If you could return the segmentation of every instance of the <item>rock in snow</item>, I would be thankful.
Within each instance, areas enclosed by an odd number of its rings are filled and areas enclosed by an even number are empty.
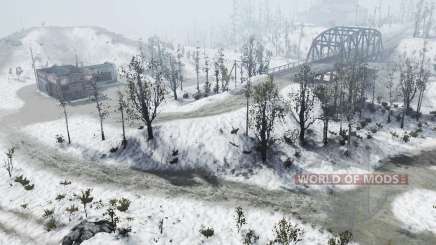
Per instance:
[[[83,221],[79,224],[74,227],[69,234],[64,237],[62,241],[62,245],[76,245],[80,244],[84,241],[89,239],[93,237],[98,233],[103,232],[109,233],[114,232],[115,229],[111,223],[105,220],[103,220],[95,222],[91,222],[84,220],[86,221]]]

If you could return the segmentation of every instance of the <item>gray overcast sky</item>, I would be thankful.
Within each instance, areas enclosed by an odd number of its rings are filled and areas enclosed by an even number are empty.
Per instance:
[[[0,38],[23,28],[39,26],[44,22],[48,25],[72,26],[77,25],[92,25],[104,27],[112,31],[120,33],[133,38],[145,37],[152,34],[167,36],[181,35],[188,30],[192,30],[194,25],[206,27],[227,21],[232,8],[232,0],[2,0],[2,12],[0,16]],[[279,3],[283,12],[291,13],[296,6],[300,8],[316,0],[268,0],[272,3]],[[378,0],[360,0],[365,2]],[[381,2],[387,2],[393,0],[384,0]]]

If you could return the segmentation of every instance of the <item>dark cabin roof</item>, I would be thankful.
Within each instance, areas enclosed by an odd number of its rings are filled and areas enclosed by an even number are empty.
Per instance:
[[[38,69],[40,71],[49,74],[53,74],[57,76],[66,76],[75,73],[80,73],[82,72],[81,69],[76,67],[76,66],[71,65],[55,66],[57,65],[53,66],[48,68]]]

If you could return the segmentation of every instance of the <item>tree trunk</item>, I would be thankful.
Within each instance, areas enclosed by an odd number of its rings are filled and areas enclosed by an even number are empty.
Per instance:
[[[148,138],[146,139],[150,140],[153,140],[154,138],[153,134],[153,130],[151,122],[149,123],[147,123],[147,128]]]
[[[404,107],[403,109],[401,121],[401,125],[400,128],[403,129],[404,128],[404,124],[406,112],[406,110]]]
[[[352,126],[351,121],[349,121],[348,126],[348,132],[349,130],[348,135],[348,143],[347,141],[349,147],[351,144],[351,140]]]
[[[65,119],[66,127],[68,142],[68,144],[72,144],[71,143],[70,133],[69,130],[68,115],[64,104],[63,106],[64,113]]]
[[[86,204],[83,204],[84,208],[85,216],[87,219],[87,213]]]
[[[327,145],[328,143],[328,125],[329,121],[327,117],[326,119],[325,117],[324,122],[323,137],[323,141],[324,145]]]
[[[100,117],[100,122],[101,136],[102,141],[105,141],[105,136],[103,126],[103,120],[101,116]]]
[[[419,121],[421,114],[420,110],[421,111],[423,96],[423,90],[420,90],[418,98],[418,100],[416,112],[417,113],[416,116],[417,121]]]
[[[392,111],[389,107],[388,116],[388,118],[387,123],[391,123],[391,117]]]
[[[304,126],[300,124],[300,128],[299,139],[301,145],[304,146],[305,144],[305,130]]]
[[[249,94],[247,93],[249,93],[247,90],[246,103],[246,130],[245,135],[248,136],[249,126]]]
[[[177,94],[177,89],[176,87],[173,91],[174,95],[174,99],[177,100],[178,99]]]
[[[127,145],[127,141],[125,131],[125,125],[124,114],[124,110],[125,109],[121,108],[121,113],[122,129],[122,134],[123,138],[122,143],[123,148],[125,149]]]

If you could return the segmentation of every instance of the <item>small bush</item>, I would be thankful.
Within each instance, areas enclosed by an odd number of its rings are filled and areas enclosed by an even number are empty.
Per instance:
[[[202,94],[200,93],[195,93],[193,96],[194,99],[197,100],[201,99],[202,98]]]
[[[275,238],[273,242],[285,245],[290,244],[295,244],[301,241],[303,236],[304,232],[298,225],[293,225],[290,223],[284,218],[274,227]]]
[[[27,209],[28,205],[29,204],[25,203],[23,204],[22,204],[19,206],[23,209]]]
[[[202,227],[200,230],[200,232],[203,236],[207,238],[207,239],[213,236],[214,234],[214,229],[209,227],[205,228],[206,227]]]
[[[290,158],[288,158],[283,162],[283,166],[288,169],[289,168],[291,168],[294,164],[294,160]]]
[[[367,139],[372,139],[374,137],[370,134],[367,134]]]
[[[283,137],[284,142],[289,145],[294,145],[298,137],[298,130],[293,130],[295,131],[286,131]]]
[[[237,207],[235,210],[235,216],[236,226],[239,233],[242,227],[242,226],[246,224],[246,220],[245,215],[243,211],[242,207]]]
[[[30,191],[34,189],[34,184],[30,185],[25,185],[24,188],[25,190]]]
[[[66,195],[64,194],[58,194],[55,199],[57,201],[59,201],[65,198]]]
[[[177,157],[173,157],[175,158],[172,158],[169,162],[171,165],[176,164],[179,162],[179,158]]]
[[[373,127],[371,128],[370,129],[371,133],[376,134],[378,132],[378,128],[377,127]]]
[[[65,143],[65,139],[63,135],[58,134],[54,137],[56,138],[56,143],[61,144]]]
[[[408,134],[404,134],[402,138],[402,141],[406,143],[408,143],[410,140],[410,136]]]
[[[19,175],[21,176],[17,176],[14,181],[21,184],[21,185],[26,186],[30,184],[30,181],[25,177],[22,176],[24,175]]]
[[[421,129],[423,126],[422,122],[419,122],[417,126],[419,126],[417,127]]]
[[[119,147],[113,147],[110,149],[110,153],[116,153],[118,151]]]
[[[106,219],[106,220],[111,223],[114,228],[116,229],[119,222],[120,221],[118,216],[116,214],[115,210],[111,207],[109,207],[105,213],[102,215],[107,218]],[[112,231],[115,232],[115,231],[116,230]]]
[[[329,238],[328,245],[345,245],[349,244],[352,240],[352,233],[349,231],[345,231],[330,239]]]
[[[74,205],[69,206],[71,207],[66,208],[66,210],[65,211],[69,213],[69,220],[71,223],[71,218],[74,213],[78,212],[78,207],[73,204]]]
[[[259,239],[259,238],[258,234],[257,236],[254,230],[251,229],[247,231],[243,237],[243,244],[246,245],[252,245],[256,244]]]
[[[391,134],[393,138],[399,138],[399,136],[395,131],[391,131],[390,134]]]
[[[61,182],[60,183],[60,184],[66,186],[66,185],[70,185],[71,183],[71,181],[65,180]]]
[[[109,202],[110,205],[114,207],[117,205],[118,201],[118,200],[114,198],[115,199],[110,199]]]
[[[130,200],[125,198],[122,198],[118,201],[117,210],[121,212],[125,212],[129,209],[131,202]]]
[[[44,218],[48,218],[52,216],[53,216],[54,212],[54,209],[44,209],[42,217]]]
[[[418,137],[420,132],[418,131],[420,130],[416,130],[411,132],[410,131],[410,136],[414,138],[417,138]]]
[[[188,99],[189,98],[189,94],[188,93],[184,93],[183,95],[183,99]]]
[[[301,158],[302,154],[300,150],[296,150],[298,151],[295,151],[294,156],[297,158]]]
[[[57,223],[54,217],[52,217],[45,223],[45,227],[48,232],[49,232],[56,229],[57,227]]]
[[[124,237],[129,237],[130,232],[132,231],[131,227],[121,227],[123,228],[118,228],[117,231],[120,236],[126,238]]]

